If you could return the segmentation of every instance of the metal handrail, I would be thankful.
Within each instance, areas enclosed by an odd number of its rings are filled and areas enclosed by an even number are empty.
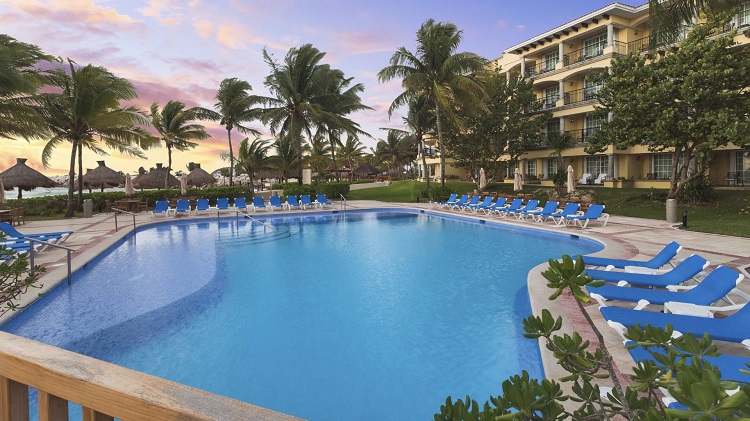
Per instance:
[[[117,216],[118,213],[123,213],[128,214],[133,216],[133,233],[135,237],[136,229],[136,214],[134,213],[123,210],[116,208],[110,208],[114,211],[115,227],[115,231],[118,231],[118,227]]]
[[[242,214],[244,217],[249,219],[254,222],[256,222],[264,226],[264,230],[267,227],[271,229],[273,231],[277,231],[277,229],[267,222],[261,221],[251,216],[245,212],[243,212],[237,211],[237,212]]]
[[[346,211],[347,203],[346,199],[343,194],[340,194],[341,201],[340,206],[340,208],[343,208],[345,212]]]
[[[30,259],[30,272],[32,276],[34,273],[34,257],[35,251],[33,246],[35,242],[49,246],[50,246],[67,250],[67,281],[68,285],[71,285],[71,252],[78,251],[75,249],[46,241],[25,237],[24,239],[29,241],[30,245],[30,249],[29,253]]]

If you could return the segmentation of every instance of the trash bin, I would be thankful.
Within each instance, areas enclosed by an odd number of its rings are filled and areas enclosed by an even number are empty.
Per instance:
[[[83,208],[84,218],[88,218],[92,217],[92,211],[93,203],[91,199],[85,199],[83,202]]]
[[[677,200],[675,199],[667,199],[666,204],[666,218],[667,222],[672,223],[678,223]]]

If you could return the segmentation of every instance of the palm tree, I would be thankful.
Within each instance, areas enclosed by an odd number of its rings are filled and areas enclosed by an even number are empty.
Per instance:
[[[219,121],[221,125],[226,128],[228,137],[230,168],[229,181],[229,186],[233,185],[233,180],[234,158],[231,137],[231,132],[236,127],[241,133],[246,134],[250,133],[256,136],[260,134],[257,130],[247,127],[244,124],[259,118],[260,114],[260,110],[255,108],[256,102],[255,97],[247,93],[253,89],[248,82],[234,78],[227,78],[222,81],[216,96],[217,102],[214,106],[218,111],[197,107],[195,108],[198,118],[214,121]]]
[[[426,134],[430,132],[435,125],[434,114],[432,111],[427,97],[423,95],[410,99],[409,103],[407,116],[402,118],[404,124],[414,144],[419,146],[422,158],[422,165],[425,172],[426,187],[429,192],[430,186],[430,178],[427,173],[427,169],[424,138]]]
[[[342,160],[348,165],[350,169],[353,169],[356,164],[361,158],[365,151],[365,146],[357,138],[352,136],[348,136],[345,143],[340,147],[339,151],[339,155]]]
[[[46,129],[43,121],[31,104],[32,97],[46,82],[43,74],[33,67],[40,61],[52,61],[51,57],[43,53],[37,46],[20,42],[11,37],[0,33],[0,137],[13,138],[17,136],[29,139],[42,137]]]
[[[311,166],[319,174],[325,170],[331,162],[331,157],[328,157],[329,153],[334,154],[330,145],[324,136],[324,132],[320,131],[311,138],[309,148],[307,148],[308,156],[306,157],[305,164]]]
[[[294,144],[290,137],[286,135],[278,136],[272,146],[274,147],[275,155],[271,157],[272,159],[271,166],[281,172],[283,177],[283,182],[287,182],[289,176],[296,167],[298,155]]]
[[[380,163],[387,163],[389,171],[393,172],[406,163],[410,159],[409,149],[413,149],[411,143],[412,139],[409,138],[408,133],[397,129],[387,129],[387,135],[385,140],[381,140],[377,143],[375,153],[376,160]]]
[[[651,30],[651,35],[650,39],[652,47],[675,42],[677,34],[685,22],[690,22],[703,15],[714,15],[730,13],[734,14],[747,0],[672,0],[668,1],[658,0],[649,0],[649,14]]]
[[[192,121],[197,119],[199,111],[195,109],[185,109],[185,104],[179,101],[170,100],[160,112],[158,102],[154,102],[150,108],[151,123],[160,135],[160,139],[166,146],[168,153],[168,160],[167,175],[165,178],[165,189],[167,186],[167,180],[172,168],[172,149],[183,151],[194,148],[199,145],[191,140],[204,140],[210,138],[203,125],[192,123]]]
[[[431,18],[417,30],[417,52],[413,53],[401,46],[390,59],[390,65],[378,72],[379,82],[386,82],[398,77],[403,79],[402,84],[404,91],[394,100],[389,108],[389,117],[395,109],[408,104],[411,99],[421,95],[427,96],[433,105],[436,119],[438,139],[441,150],[440,156],[441,168],[441,185],[445,184],[445,152],[443,144],[442,118],[447,117],[458,122],[452,110],[460,107],[465,109],[478,104],[478,100],[486,96],[477,75],[484,73],[485,59],[473,53],[467,52],[456,52],[462,38],[462,34],[453,23],[436,23]]]
[[[69,184],[67,217],[72,217],[75,207],[74,196],[74,186],[76,155],[85,146],[104,154],[103,149],[98,146],[98,142],[111,149],[134,156],[145,157],[139,147],[147,148],[151,146],[153,139],[149,132],[135,125],[148,125],[149,119],[135,106],[122,107],[120,102],[133,100],[137,98],[136,90],[129,81],[115,76],[105,68],[89,65],[76,69],[75,63],[69,60],[69,72],[62,68],[53,69],[47,72],[50,86],[57,88],[59,92],[39,94],[37,110],[44,120],[47,128],[53,136],[44,147],[42,155],[43,165],[48,166],[53,149],[65,140],[72,143],[69,174]]]
[[[257,136],[251,143],[247,137],[240,144],[238,149],[237,166],[249,175],[250,181],[251,194],[254,194],[254,176],[261,171],[266,170],[271,168],[272,161],[267,154],[271,146],[267,140],[262,140]]]
[[[274,97],[259,97],[258,101],[267,107],[263,113],[263,122],[269,125],[272,133],[277,136],[285,135],[290,137],[297,154],[298,184],[302,184],[302,154],[303,134],[310,140],[314,130],[324,127],[333,128],[348,133],[355,133],[358,129],[358,125],[349,119],[342,116],[332,105],[340,97],[342,88],[348,85],[342,72],[320,63],[325,54],[308,43],[298,48],[291,48],[286,55],[283,64],[278,64],[264,48],[264,59],[271,69],[271,73],[264,82]]]

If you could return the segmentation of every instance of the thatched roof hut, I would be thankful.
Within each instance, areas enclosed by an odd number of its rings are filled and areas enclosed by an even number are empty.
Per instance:
[[[82,177],[84,187],[90,188],[99,187],[103,193],[105,187],[116,187],[124,183],[124,176],[118,172],[107,167],[102,159],[101,161],[97,161],[99,167],[88,171]]]
[[[22,199],[22,190],[30,191],[38,187],[54,187],[58,186],[55,182],[41,173],[26,165],[26,158],[17,158],[17,164],[0,173],[0,176],[3,180],[5,190],[11,190],[17,187],[19,190],[18,199]]]
[[[216,179],[210,174],[201,168],[200,164],[196,163],[194,169],[187,176],[187,184],[191,186],[199,187],[216,184]]]
[[[167,187],[180,187],[180,182],[176,177],[171,174],[169,174],[167,168],[163,168],[162,163],[157,163],[155,168],[144,174],[139,174],[133,181],[134,187],[141,189],[161,189],[165,188],[165,178]]]
[[[352,171],[354,175],[363,176],[377,175],[380,171],[375,168],[368,162],[364,162]]]

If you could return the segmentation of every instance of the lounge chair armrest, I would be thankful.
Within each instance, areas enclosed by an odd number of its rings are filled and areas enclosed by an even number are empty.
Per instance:
[[[632,273],[645,274],[649,274],[653,275],[666,273],[667,270],[656,269],[652,269],[647,267],[637,266],[625,266],[624,269],[627,272]]]
[[[600,308],[603,307],[607,307],[606,301],[608,301],[603,296],[597,293],[591,292],[590,291],[589,296],[597,302],[600,306]]]
[[[694,288],[698,285],[697,284],[693,285],[670,285],[666,287],[667,290],[673,292],[686,291]]]
[[[713,318],[715,312],[734,311],[741,309],[745,304],[726,306],[705,306],[679,302],[666,302],[664,305],[665,312],[702,317],[708,317]]]

